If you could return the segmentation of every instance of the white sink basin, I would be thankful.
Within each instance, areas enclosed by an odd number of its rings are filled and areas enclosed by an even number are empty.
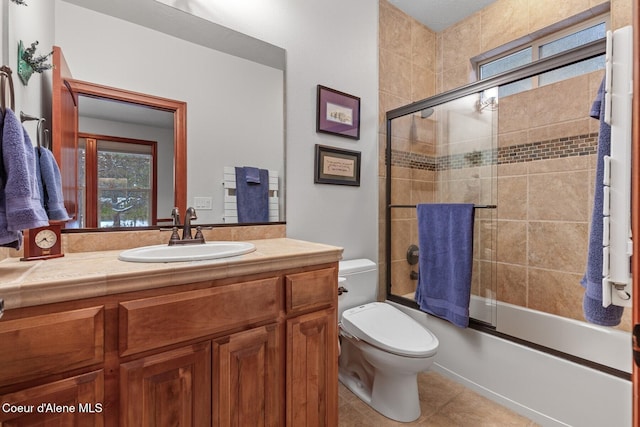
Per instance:
[[[245,242],[221,241],[214,241],[203,244],[173,245],[175,246],[162,245],[158,245],[142,247],[126,250],[119,254],[119,259],[124,261],[153,263],[208,260],[230,257],[244,254],[252,252],[256,249],[254,244]]]

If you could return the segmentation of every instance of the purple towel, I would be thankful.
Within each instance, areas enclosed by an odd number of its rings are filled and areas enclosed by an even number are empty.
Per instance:
[[[261,181],[260,176],[260,169],[253,167],[248,167],[244,166],[246,182],[252,184],[260,184]]]
[[[6,217],[6,211],[5,192],[4,190],[6,182],[6,173],[2,159],[2,151],[3,146],[2,141],[2,130],[4,122],[4,115],[0,113],[0,247],[7,247],[19,250],[22,245],[23,239],[22,233],[19,231],[9,231],[7,226]]]
[[[615,326],[620,323],[623,312],[623,307],[611,305],[606,308],[602,306],[602,287],[603,247],[602,243],[603,237],[603,194],[604,156],[610,155],[611,139],[611,128],[604,120],[604,78],[591,108],[590,116],[600,120],[597,157],[594,200],[590,230],[586,271],[581,283],[585,290],[583,301],[583,310],[586,321],[603,326]]]
[[[2,126],[2,149],[3,181],[1,190],[4,201],[4,219],[0,221],[0,227],[10,232],[14,232],[48,225],[48,218],[41,204],[36,176],[35,158],[32,142],[22,125],[11,109],[6,109]]]
[[[37,179],[39,186],[39,191],[41,202],[48,216],[49,220],[54,220],[65,221],[70,219],[65,207],[64,206],[64,200],[62,192],[62,183],[60,171],[52,152],[45,148],[35,147]]]
[[[247,176],[247,170],[252,168],[242,167],[235,167],[236,177],[236,200],[239,223],[260,223],[269,221],[269,182],[268,171],[264,169],[259,169],[259,183],[252,183]]]
[[[467,327],[469,322],[469,309],[473,260],[473,240],[474,204],[418,204],[417,209],[419,253],[419,276],[415,299],[421,310],[445,319],[462,328]]]

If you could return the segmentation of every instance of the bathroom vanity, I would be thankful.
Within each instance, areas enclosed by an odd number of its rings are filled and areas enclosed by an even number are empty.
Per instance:
[[[149,264],[118,261],[118,251],[74,253],[53,260],[28,262],[11,259],[0,261],[0,295],[5,301],[5,312],[0,321],[0,423],[27,425],[49,423],[65,425],[188,426],[264,425],[269,426],[337,426],[337,270],[342,248],[282,238],[252,241],[257,251],[241,256],[211,261]]]

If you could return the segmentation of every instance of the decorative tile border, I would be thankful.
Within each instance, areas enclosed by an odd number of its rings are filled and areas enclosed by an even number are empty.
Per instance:
[[[475,151],[459,154],[440,156],[430,156],[398,150],[392,150],[392,166],[423,170],[439,171],[489,165],[514,163],[597,154],[597,147],[598,133],[590,133],[581,135],[566,137],[543,141],[516,145],[489,150]]]

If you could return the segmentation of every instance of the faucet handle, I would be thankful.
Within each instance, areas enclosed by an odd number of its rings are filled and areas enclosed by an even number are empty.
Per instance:
[[[176,244],[180,242],[180,237],[178,232],[178,228],[175,226],[174,226],[171,231],[172,231],[172,234],[169,240],[168,245],[171,246]]]

